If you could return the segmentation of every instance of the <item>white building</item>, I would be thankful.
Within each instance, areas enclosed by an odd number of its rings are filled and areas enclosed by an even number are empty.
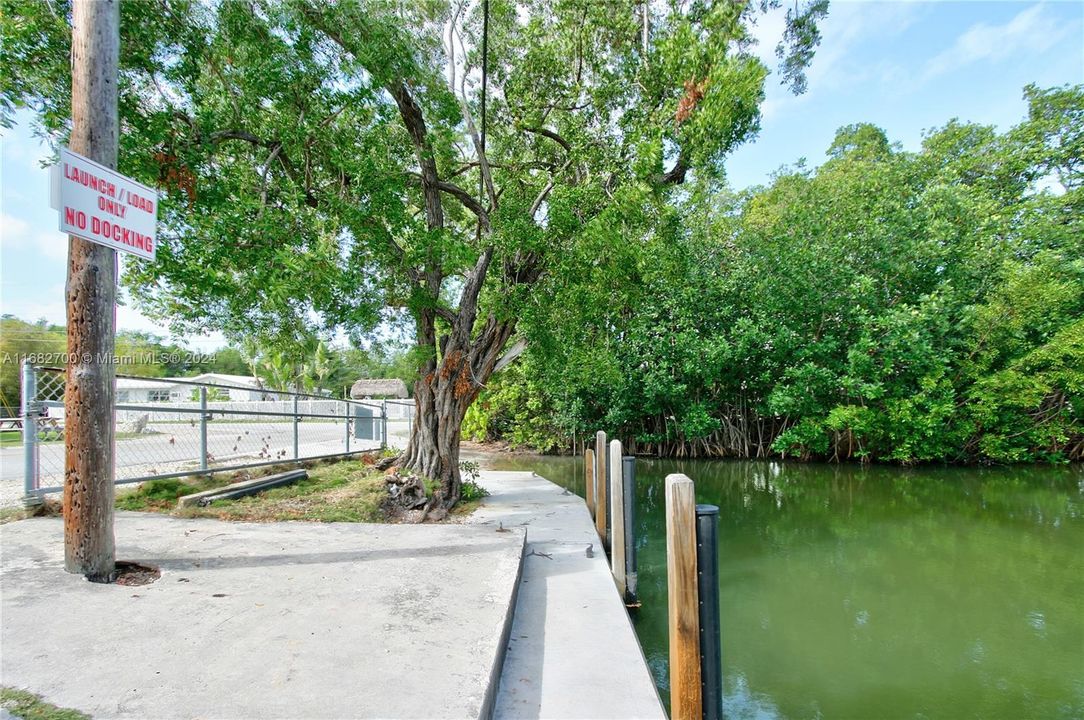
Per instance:
[[[116,378],[116,403],[121,404],[179,401],[188,397],[172,394],[179,391],[176,387],[161,379],[150,379]]]
[[[198,399],[198,387],[188,383],[200,383],[209,385],[224,386],[214,393],[220,396],[211,399],[238,402],[258,401],[278,398],[264,392],[260,382],[256,377],[231,375],[216,373],[206,373],[190,378],[117,378],[116,383],[116,402],[120,404],[133,404],[163,402],[186,402]],[[178,384],[177,380],[184,380]]]
[[[206,373],[190,378],[183,378],[187,382],[191,382],[229,387],[220,391],[229,394],[229,400],[235,402],[270,400],[276,400],[283,399],[283,396],[266,393],[260,380],[251,376],[242,376],[214,373]],[[181,388],[186,388],[190,391],[194,388],[182,385]]]

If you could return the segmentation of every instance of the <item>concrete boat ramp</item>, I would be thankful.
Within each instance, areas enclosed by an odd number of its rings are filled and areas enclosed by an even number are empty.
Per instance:
[[[39,693],[46,701],[102,718],[665,718],[662,708],[583,501],[531,473],[483,472],[482,483],[493,493],[467,523],[459,525],[259,524],[180,519],[144,513],[116,514],[117,558],[159,566],[162,577],[147,586],[96,585],[62,571],[62,525],[59,518],[31,519],[0,526],[0,684]]]

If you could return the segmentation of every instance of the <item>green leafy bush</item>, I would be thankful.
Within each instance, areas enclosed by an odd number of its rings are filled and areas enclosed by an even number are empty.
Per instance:
[[[668,455],[763,456],[870,460],[900,463],[1065,461],[1084,458],[1084,161],[1079,122],[1084,115],[1084,86],[1044,89],[1028,86],[1029,116],[1009,132],[954,121],[927,134],[919,152],[904,151],[872,125],[842,127],[823,165],[813,172],[801,166],[781,171],[769,186],[734,195],[715,178],[699,178],[676,209],[648,195],[627,195],[585,232],[600,239],[573,250],[542,301],[520,322],[530,342],[526,362],[492,383],[468,418],[472,436],[547,449],[566,449],[575,435],[603,429],[625,440],[627,451]]]

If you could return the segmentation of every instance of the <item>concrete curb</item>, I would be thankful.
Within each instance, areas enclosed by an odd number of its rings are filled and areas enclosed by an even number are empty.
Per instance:
[[[507,655],[523,571],[524,562],[527,545],[527,532],[523,532],[519,562],[511,596],[503,620],[497,653],[491,670],[488,684],[479,716],[482,720],[493,720],[505,659]]]
[[[178,499],[177,507],[181,508],[207,504],[212,501],[226,496],[237,497],[238,491],[249,491],[244,494],[254,494],[263,490],[290,484],[309,477],[306,469],[297,469],[273,475],[261,477],[183,496]]]

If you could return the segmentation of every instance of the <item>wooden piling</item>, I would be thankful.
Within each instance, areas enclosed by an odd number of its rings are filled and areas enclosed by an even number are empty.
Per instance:
[[[697,570],[695,494],[693,480],[682,474],[667,475],[665,486],[670,676],[671,720],[702,720],[702,707]]]
[[[593,449],[587,448],[585,451],[585,499],[591,517],[594,519],[596,510],[595,499],[595,454]]]
[[[605,431],[598,431],[596,435],[596,446],[595,450],[596,462],[596,518],[596,529],[604,548],[609,550],[609,539],[607,533],[608,486],[607,461],[607,440]]]
[[[622,446],[620,440],[612,440],[609,446],[609,464],[611,480],[608,492],[610,500],[611,534],[611,566],[613,575],[622,599],[626,597],[627,591],[626,576],[624,508]]]

